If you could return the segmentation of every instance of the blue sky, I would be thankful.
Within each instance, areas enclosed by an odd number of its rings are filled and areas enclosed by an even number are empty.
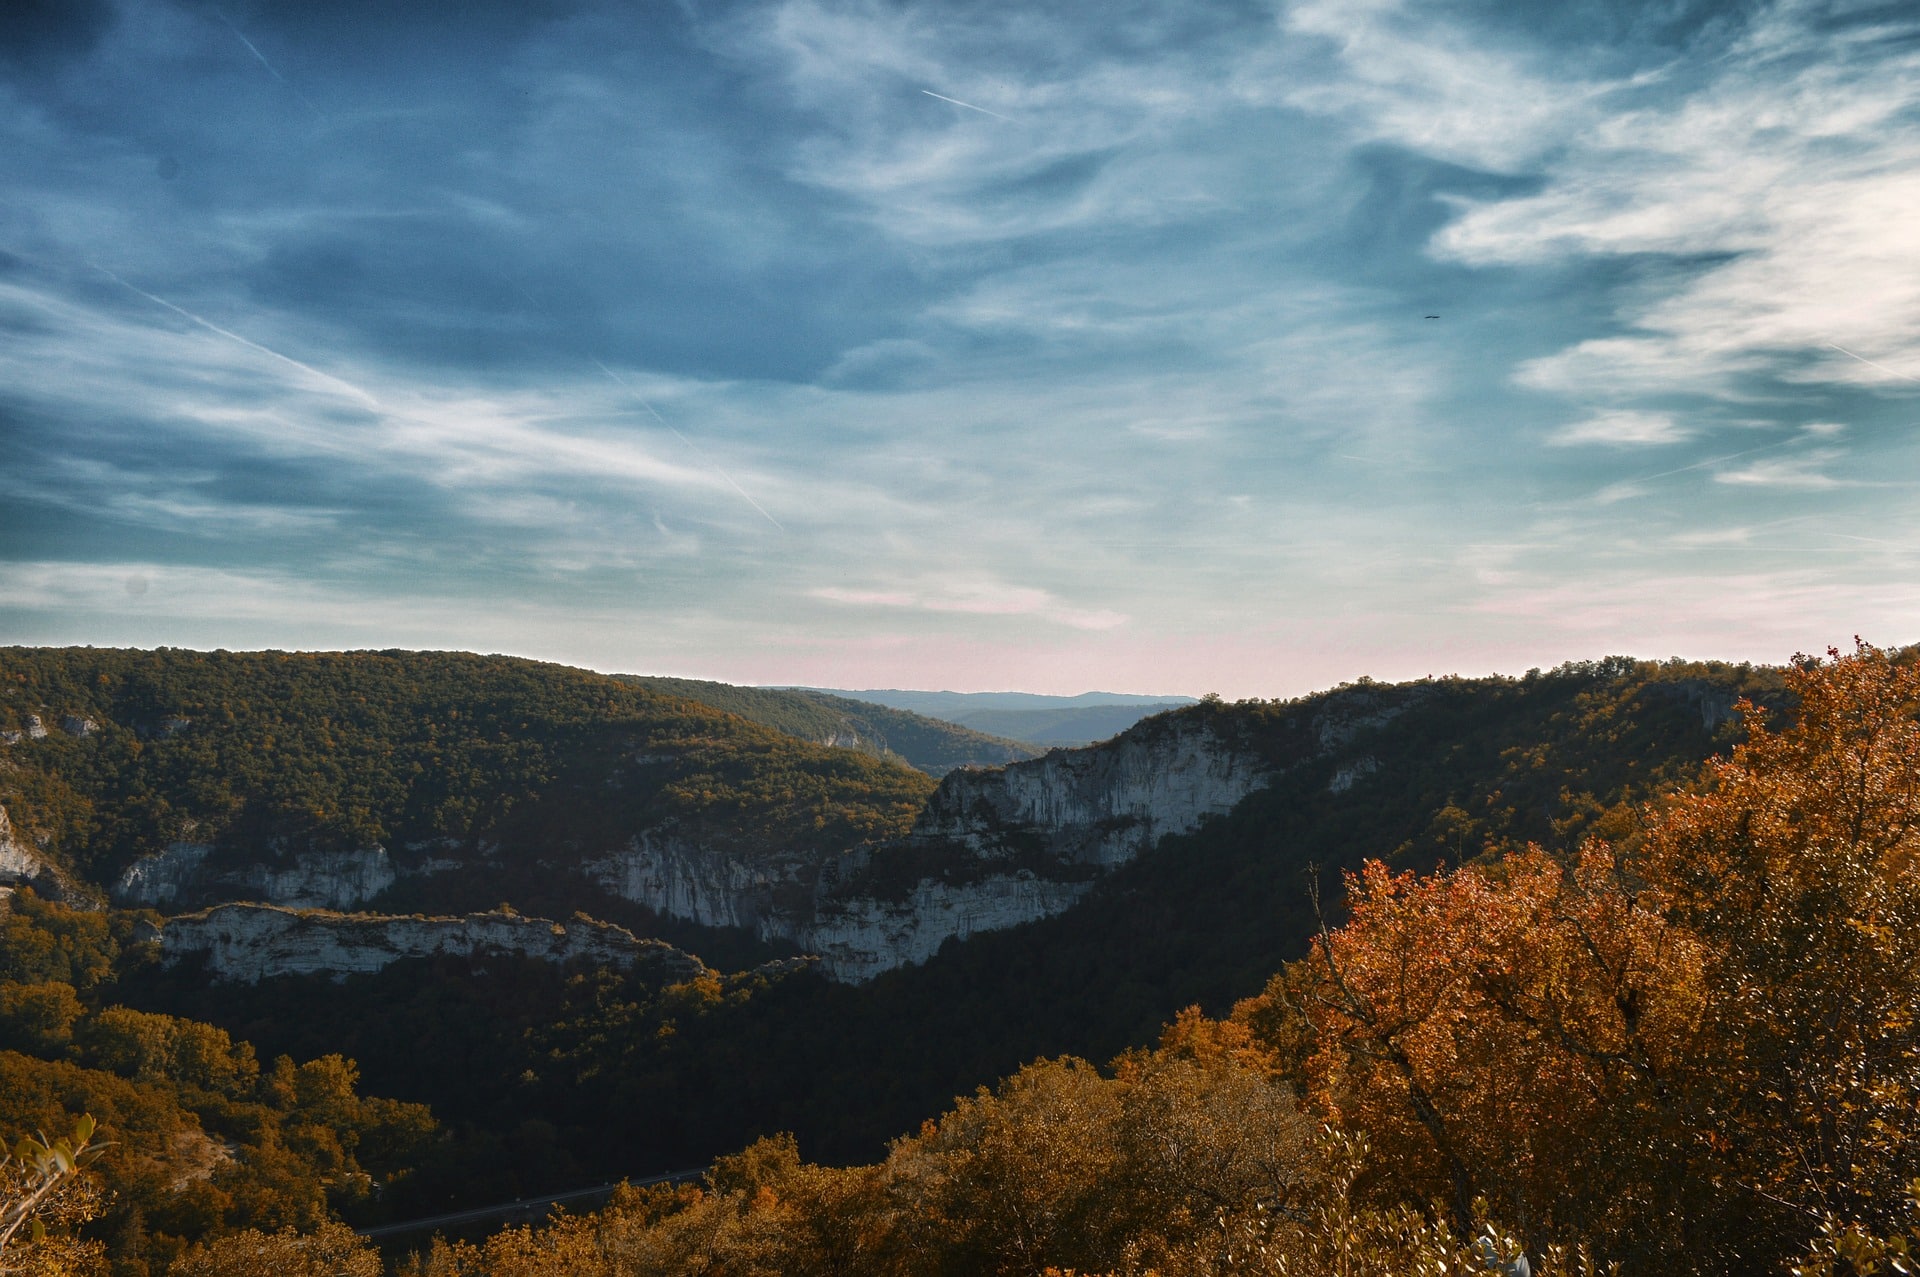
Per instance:
[[[1777,660],[1839,642],[1920,640],[1920,14],[1902,5],[1304,1],[1293,3],[496,3],[446,15],[425,6],[42,0],[0,19],[0,641],[154,646],[460,648],[742,682],[1286,695],[1353,677],[1509,670],[1613,653]]]

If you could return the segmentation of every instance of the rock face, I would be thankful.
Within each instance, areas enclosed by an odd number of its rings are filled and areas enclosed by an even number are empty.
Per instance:
[[[19,839],[4,807],[0,807],[0,884],[30,886],[37,895],[71,905],[87,905],[85,898],[75,890],[68,876],[36,849]]]
[[[456,917],[391,916],[288,909],[270,905],[229,904],[166,921],[161,932],[162,961],[168,966],[204,954],[208,973],[220,981],[253,983],[273,975],[327,973],[336,977],[377,971],[399,959],[440,954],[466,956],[502,953],[530,956],[558,963],[573,962],[643,968],[665,986],[711,973],[698,959],[658,940],[642,939],[615,925],[584,919],[565,924],[496,911]]]
[[[956,771],[945,778],[907,838],[851,852],[826,865],[778,856],[747,861],[708,851],[660,830],[639,834],[625,849],[587,863],[585,873],[608,890],[667,915],[711,926],[738,927],[821,954],[827,975],[853,983],[932,956],[947,939],[1008,927],[1059,913],[1080,899],[1099,875],[1134,858],[1167,835],[1189,832],[1208,816],[1223,814],[1270,779],[1264,763],[1218,738],[1205,723],[1175,719],[1125,734],[1101,747],[1055,753],[993,770]]]
[[[1338,768],[1330,779],[1327,786],[1329,792],[1337,794],[1346,792],[1363,779],[1379,770],[1378,760],[1370,756],[1362,756]]]
[[[1023,870],[956,884],[929,877],[914,883],[903,899],[860,893],[818,899],[811,924],[794,928],[787,937],[820,956],[822,969],[833,978],[850,983],[863,983],[890,969],[928,961],[948,939],[964,940],[974,934],[1008,928],[1066,911],[1093,886],[1091,879],[1061,881]]]
[[[951,839],[986,857],[1002,857],[1016,845],[1026,852],[1043,845],[1046,857],[1062,862],[1111,868],[1129,861],[1168,834],[1190,832],[1207,816],[1224,814],[1269,779],[1261,762],[1228,746],[1206,728],[1177,721],[1125,734],[1100,747],[1060,751],[992,771],[955,772],[942,783],[916,824],[913,839]]]
[[[275,862],[234,865],[211,862],[214,849],[207,844],[175,842],[161,852],[136,861],[123,872],[112,888],[112,897],[118,905],[166,908],[193,903],[209,896],[247,896],[266,902],[295,908],[351,910],[393,885],[397,875],[385,849],[379,846],[353,851],[299,853]]]

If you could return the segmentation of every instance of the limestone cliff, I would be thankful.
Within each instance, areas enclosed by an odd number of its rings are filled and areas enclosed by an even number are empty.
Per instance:
[[[1220,738],[1203,719],[1174,718],[1134,730],[1099,747],[1057,752],[997,769],[956,771],[947,775],[908,836],[826,861],[777,855],[749,861],[704,849],[668,831],[644,831],[621,850],[589,861],[584,872],[601,886],[664,914],[711,926],[741,927],[821,955],[825,972],[838,980],[863,981],[894,967],[924,961],[948,939],[1013,926],[1062,912],[1081,897],[1099,875],[1134,858],[1167,835],[1190,832],[1206,817],[1225,813],[1266,782],[1271,771],[1260,759]]]
[[[398,959],[441,954],[468,956],[505,952],[559,963],[574,962],[642,969],[665,986],[711,973],[698,959],[661,941],[638,938],[624,928],[583,918],[564,924],[502,912],[436,917],[351,914],[251,904],[228,904],[166,921],[161,930],[162,961],[169,966],[203,954],[207,972],[217,980],[252,983],[274,975],[324,973],[336,976],[377,971]]]
[[[214,899],[246,898],[296,908],[350,910],[366,902],[394,883],[397,875],[385,849],[379,846],[339,852],[303,852],[266,861],[215,860],[213,847],[204,843],[176,842],[131,864],[111,887],[115,903],[129,907],[175,908]]]
[[[820,957],[823,972],[847,983],[862,983],[896,967],[921,963],[932,957],[948,939],[964,940],[975,934],[1012,927],[1063,912],[1077,902],[1093,885],[1092,879],[1060,880],[1040,876],[1030,870],[1018,870],[954,884],[932,877],[915,881],[903,897],[856,893],[818,898],[810,924],[777,931]]]
[[[999,769],[955,772],[942,783],[915,826],[913,840],[949,839],[988,859],[1040,850],[1050,860],[1111,868],[1132,859],[1167,834],[1190,832],[1207,816],[1223,814],[1267,781],[1268,769],[1260,760],[1227,744],[1204,723],[1176,718],[1122,735],[1098,747],[1060,751]]]
[[[90,906],[89,902],[67,874],[49,859],[17,834],[4,807],[0,805],[0,885],[22,885],[32,887],[38,895],[71,905]]]

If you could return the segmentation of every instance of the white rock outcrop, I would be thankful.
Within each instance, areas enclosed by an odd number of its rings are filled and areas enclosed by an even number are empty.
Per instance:
[[[1357,758],[1337,768],[1327,784],[1328,791],[1335,794],[1343,793],[1351,789],[1363,779],[1379,770],[1378,760],[1369,755]]]
[[[303,852],[275,860],[240,864],[215,861],[212,845],[177,841],[160,852],[138,859],[121,874],[110,892],[115,902],[124,906],[166,909],[216,892],[228,896],[243,895],[267,903],[296,908],[350,910],[377,896],[395,882],[397,874],[385,848],[379,846],[349,851]]]
[[[30,882],[49,868],[43,858],[16,838],[10,819],[4,807],[0,807],[0,881],[9,883]]]
[[[1170,834],[1191,832],[1208,816],[1223,815],[1271,778],[1264,762],[1223,742],[1207,725],[1177,718],[1135,729],[1099,746],[1059,751],[997,769],[954,772],[945,779],[916,823],[914,837],[956,838],[986,857],[1003,854],[1011,842],[1044,839],[1049,855],[1060,860],[1111,868],[1126,863]]]
[[[501,912],[439,917],[354,914],[250,904],[228,904],[165,921],[161,931],[161,962],[170,966],[204,954],[207,972],[217,980],[252,983],[275,975],[325,973],[336,977],[377,971],[397,960],[441,954],[471,956],[498,953],[521,955],[559,963],[576,962],[625,968],[642,965],[664,985],[711,973],[698,959],[661,941],[641,938],[614,924],[580,919],[565,924]]]
[[[0,884],[30,886],[38,895],[73,906],[91,907],[91,902],[76,888],[69,876],[37,849],[19,838],[5,808],[0,805]]]
[[[704,849],[669,830],[645,830],[620,850],[589,861],[582,871],[602,887],[668,916],[709,926],[736,927],[819,954],[826,975],[853,983],[932,956],[946,940],[1017,925],[1063,912],[1090,890],[1095,877],[1138,856],[1169,834],[1192,832],[1206,817],[1224,814],[1271,778],[1260,759],[1221,740],[1206,723],[1175,719],[1144,726],[1097,747],[1061,751],[996,769],[949,772],[907,837],[830,860],[779,854],[748,859]]]
[[[648,829],[632,838],[626,848],[589,862],[583,868],[584,875],[618,896],[642,904],[660,914],[713,927],[746,928],[768,934],[762,925],[770,906],[775,882],[792,884],[810,876],[801,858],[774,858],[753,862],[712,852],[669,832]]]
[[[1057,914],[1073,906],[1093,885],[1092,881],[1053,881],[1025,871],[959,884],[922,878],[903,900],[861,896],[821,902],[811,924],[788,937],[820,957],[822,969],[833,978],[850,983],[864,983],[889,969],[928,961],[948,939],[964,940],[975,934],[1008,928]]]

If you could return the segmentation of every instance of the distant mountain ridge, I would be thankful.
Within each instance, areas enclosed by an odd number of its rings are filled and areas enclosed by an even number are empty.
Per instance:
[[[791,690],[880,705],[954,723],[987,735],[1015,740],[1042,747],[1077,746],[1109,739],[1149,716],[1197,703],[1194,697],[1093,692],[1064,696],[1017,692],[959,692],[892,689],[842,690],[796,688]]]

